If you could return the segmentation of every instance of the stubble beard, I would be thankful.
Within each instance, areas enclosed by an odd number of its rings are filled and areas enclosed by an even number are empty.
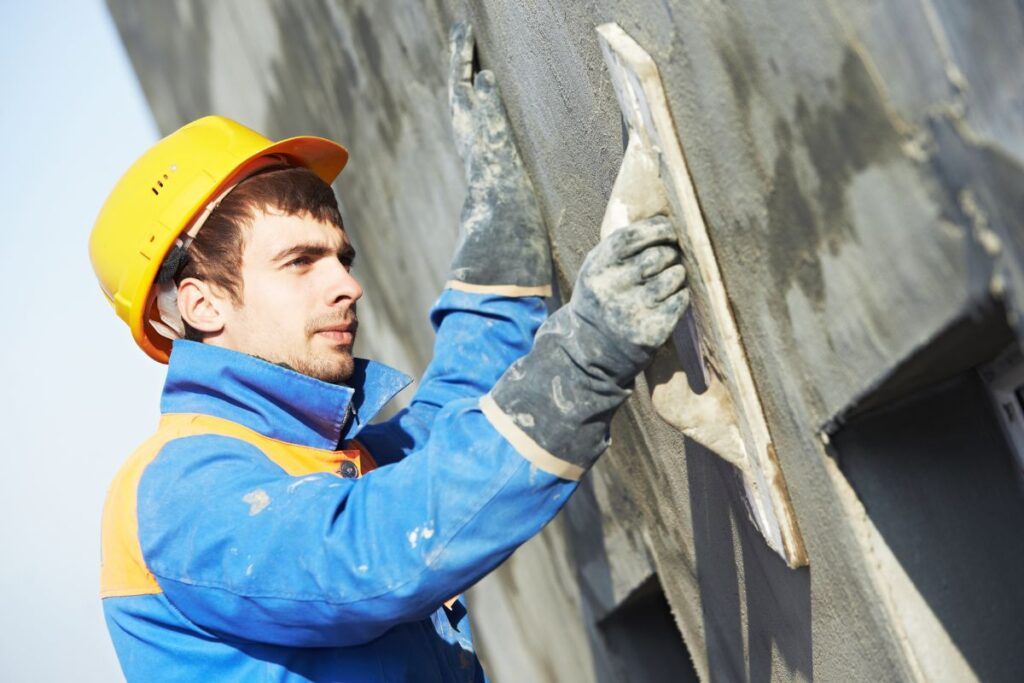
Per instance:
[[[343,383],[350,379],[354,371],[354,361],[351,344],[337,349],[331,357],[313,355],[299,359],[294,359],[292,363],[287,363],[291,368],[300,373],[328,383],[337,384]]]
[[[305,357],[293,359],[289,365],[296,371],[319,380],[339,385],[350,379],[354,371],[353,347],[358,329],[358,323],[354,305],[342,320],[336,317],[315,319],[308,324],[306,329],[307,337],[311,341],[316,337],[317,330],[337,324],[351,324],[352,343],[343,345],[334,345],[331,351],[318,353],[312,352]]]

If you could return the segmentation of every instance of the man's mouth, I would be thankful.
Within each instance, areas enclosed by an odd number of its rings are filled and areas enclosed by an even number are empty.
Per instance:
[[[327,326],[317,329],[315,334],[336,344],[343,345],[351,345],[354,341],[355,336],[358,326],[358,322],[354,320],[348,323],[341,323]]]

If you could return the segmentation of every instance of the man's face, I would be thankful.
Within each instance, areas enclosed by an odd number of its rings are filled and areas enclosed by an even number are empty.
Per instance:
[[[337,383],[348,379],[353,371],[352,349],[357,329],[356,302],[362,295],[362,288],[349,271],[355,254],[344,231],[332,224],[317,221],[307,214],[289,216],[272,211],[258,214],[248,232],[242,260],[242,305],[227,309],[221,342],[226,346],[275,363],[282,363],[301,373],[329,382]]]

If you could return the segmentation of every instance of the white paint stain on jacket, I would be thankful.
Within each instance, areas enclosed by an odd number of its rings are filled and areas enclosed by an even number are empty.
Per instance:
[[[293,493],[296,489],[304,484],[315,481],[317,481],[320,479],[320,475],[311,475],[299,479],[288,485],[287,489],[288,493]]]
[[[249,505],[249,515],[254,516],[263,511],[270,503],[271,499],[267,493],[261,489],[256,489],[243,496],[242,500]]]
[[[407,535],[408,541],[411,548],[415,548],[420,539],[426,540],[431,538],[434,534],[433,522],[431,521],[422,526],[418,526],[412,530]]]

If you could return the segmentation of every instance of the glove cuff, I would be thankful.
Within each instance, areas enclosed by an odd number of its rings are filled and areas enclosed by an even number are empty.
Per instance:
[[[491,394],[487,394],[480,399],[480,409],[496,430],[525,458],[539,469],[568,480],[578,481],[586,471],[584,467],[559,458],[543,447],[512,418],[497,405]]]
[[[581,337],[578,320],[567,306],[553,315],[539,330],[532,351],[514,363],[496,383],[487,398],[493,405],[492,412],[501,416],[490,421],[521,453],[540,468],[561,476],[555,469],[582,475],[608,447],[610,422],[615,411],[631,393],[631,389],[622,386],[598,366],[586,361],[594,356],[593,350],[577,348]],[[527,447],[527,451],[537,454],[537,461],[516,444],[525,442],[521,432],[537,448]]]
[[[445,288],[472,293],[503,296],[514,298],[531,296],[546,297],[552,296],[552,285],[534,286],[506,285],[490,285],[474,284],[453,279],[445,282]]]
[[[471,186],[463,207],[460,223],[460,238],[453,257],[447,287],[464,291],[512,296],[551,296],[552,267],[548,238],[536,199],[525,177],[519,177],[517,181],[507,179],[485,188]]]

